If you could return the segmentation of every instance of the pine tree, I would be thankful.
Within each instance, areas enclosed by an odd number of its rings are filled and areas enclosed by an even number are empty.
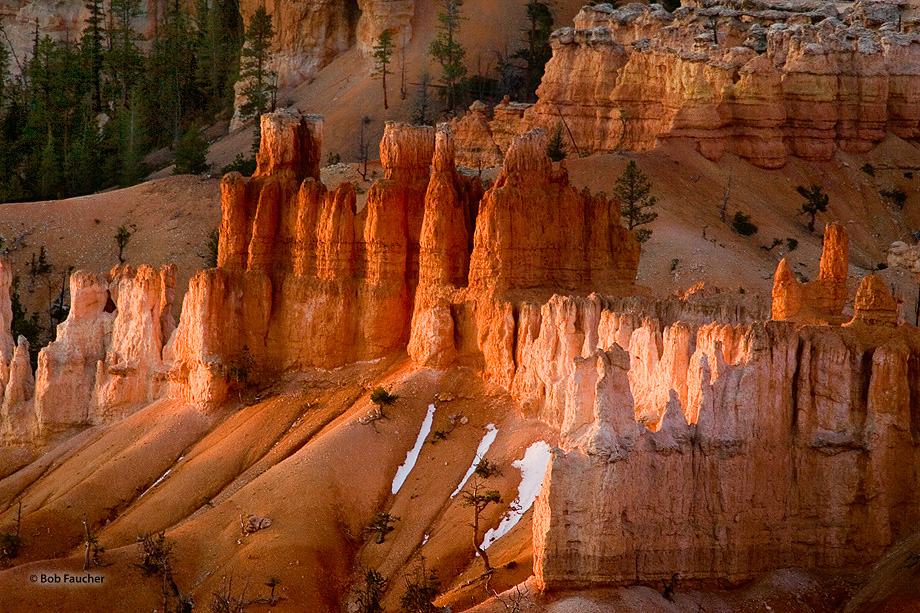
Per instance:
[[[565,159],[566,155],[561,124],[557,124],[552,136],[548,142],[547,147],[547,155],[552,161],[557,162]]]
[[[243,92],[248,101],[240,107],[241,116],[248,117],[254,116],[258,119],[273,101],[275,74],[269,67],[272,57],[270,47],[273,36],[272,18],[267,13],[264,6],[260,6],[251,19],[246,34],[246,41],[242,51],[240,79],[248,80]]]
[[[810,232],[814,232],[816,217],[817,212],[825,212],[829,203],[829,196],[823,192],[823,188],[819,185],[813,183],[808,189],[803,186],[797,186],[797,192],[805,199],[805,203],[802,204],[800,214],[804,214],[810,216],[807,225]]]
[[[374,47],[373,57],[375,58],[375,68],[373,76],[382,78],[384,110],[388,109],[386,78],[388,74],[392,74],[389,70],[389,65],[393,50],[392,34],[389,30],[385,30],[380,36],[377,43]]]
[[[547,3],[540,0],[532,0],[526,4],[525,8],[529,26],[524,32],[527,46],[511,56],[525,62],[523,84],[525,99],[534,99],[534,95],[542,79],[546,64],[552,56],[552,51],[549,41],[553,28],[554,18]]]
[[[142,56],[137,43],[143,38],[133,27],[133,22],[143,15],[139,0],[110,0],[110,21],[107,36],[109,47],[106,59],[109,75],[115,86],[113,98],[117,105],[125,106],[131,89],[135,84],[142,70]]]
[[[89,13],[81,42],[81,47],[90,75],[93,99],[93,109],[98,112],[102,109],[102,78],[104,47],[105,19],[103,0],[90,0],[85,6]]]
[[[192,124],[182,137],[176,149],[176,156],[174,174],[200,174],[208,170],[207,158],[208,144],[201,130],[196,124]]]
[[[651,195],[651,185],[647,177],[638,167],[634,161],[630,161],[621,175],[617,178],[614,190],[614,194],[621,204],[621,215],[627,222],[627,227],[631,230],[635,230],[637,240],[641,243],[647,241],[653,232],[646,228],[635,229],[640,225],[649,224],[657,218],[658,214],[650,209],[656,205],[657,197]]]
[[[466,53],[465,49],[456,39],[463,18],[459,15],[463,0],[439,0],[439,4],[443,10],[438,13],[438,33],[434,41],[429,45],[429,55],[442,66],[442,81],[444,85],[444,92],[448,110],[453,111],[458,103],[459,85],[466,74],[466,68],[463,63]]]

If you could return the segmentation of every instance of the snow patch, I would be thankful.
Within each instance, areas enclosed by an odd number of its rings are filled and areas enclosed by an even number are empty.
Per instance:
[[[471,465],[459,484],[450,497],[452,500],[460,492],[474,472],[479,463],[485,455],[497,436],[498,431],[494,424],[491,423],[486,426],[487,433],[482,437]]]
[[[422,447],[430,432],[433,420],[433,416],[435,411],[435,404],[430,404],[414,446],[407,454],[406,459],[403,464],[399,466],[393,481],[391,490],[394,495],[400,490],[416,463]]]
[[[522,479],[518,491],[518,496],[512,504],[510,509],[502,518],[498,526],[488,531],[484,537],[482,548],[485,549],[509,532],[532,506],[541,488],[551,457],[550,446],[544,441],[539,441],[534,443],[527,449],[523,458],[512,463],[512,466],[521,469]]]
[[[168,468],[164,474],[158,478],[155,482],[142,493],[138,498],[139,499],[155,488],[158,485],[171,473],[172,467]],[[178,464],[184,457],[182,454],[174,464]]]

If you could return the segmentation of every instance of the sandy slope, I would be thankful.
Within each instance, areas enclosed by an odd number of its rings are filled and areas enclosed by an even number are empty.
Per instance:
[[[3,246],[8,251],[16,272],[21,278],[21,293],[27,308],[44,310],[60,291],[62,280],[69,267],[105,273],[118,263],[115,233],[120,224],[137,228],[123,253],[129,265],[147,264],[158,267],[174,261],[179,267],[176,296],[175,313],[179,313],[179,304],[188,286],[188,280],[201,265],[208,233],[220,224],[219,180],[213,179],[203,180],[192,176],[176,176],[145,183],[129,188],[58,201],[0,204],[0,233],[5,239]],[[48,259],[55,266],[52,274],[31,281],[28,272],[31,259],[43,245],[46,249]]]

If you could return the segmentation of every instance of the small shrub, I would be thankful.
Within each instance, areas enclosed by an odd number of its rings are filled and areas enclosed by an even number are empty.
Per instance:
[[[219,229],[215,228],[209,232],[207,241],[205,243],[205,254],[198,254],[202,259],[205,268],[217,268],[219,244]]]
[[[911,171],[907,171],[903,173],[903,177],[907,179],[913,179],[913,172]]]
[[[0,560],[8,560],[18,558],[21,540],[18,535],[13,533],[4,532],[0,534]]]
[[[208,143],[197,124],[192,124],[179,140],[175,153],[175,163],[174,174],[201,174],[208,171],[209,167],[207,161]]]
[[[248,158],[246,158],[240,153],[236,155],[233,161],[222,169],[222,173],[225,174],[232,172],[238,172],[245,176],[250,176],[254,174],[257,167],[257,162],[255,156]]]
[[[394,404],[399,398],[399,396],[394,394],[390,394],[387,390],[381,387],[377,387],[372,392],[370,398],[371,401],[378,406],[381,415],[383,415],[383,407],[388,407]]]
[[[744,236],[750,236],[758,232],[758,226],[753,223],[750,216],[740,211],[737,211],[732,220],[732,229],[738,234]]]
[[[326,166],[333,166],[339,164],[341,161],[341,156],[337,153],[329,152],[327,156],[326,162]]]
[[[879,262],[877,265],[876,270],[880,270],[879,271],[887,269],[888,267],[887,263],[883,262]]]
[[[432,602],[440,592],[440,581],[435,570],[426,570],[423,557],[420,563],[414,570],[412,574],[405,577],[406,590],[400,599],[400,613],[435,613],[437,609]]]
[[[255,371],[255,360],[247,346],[244,345],[243,349],[230,362],[227,367],[227,376],[233,382],[243,387],[250,383]]]
[[[497,464],[485,458],[482,458],[477,465],[475,469],[474,474],[484,479],[487,479],[497,475],[502,477],[502,473]]]
[[[789,251],[793,251],[798,248],[798,243],[797,239],[793,238],[786,238],[786,242],[787,248]]]
[[[561,124],[557,124],[552,136],[548,142],[547,147],[547,156],[554,162],[558,162],[566,158],[565,143],[564,145],[562,130],[563,128]]]
[[[892,188],[894,189],[883,190],[879,192],[880,196],[896,206],[899,210],[903,210],[905,204],[907,199],[907,194],[901,188]]]
[[[874,177],[875,175],[875,170],[873,165],[867,162],[861,168],[862,171],[867,174]]]
[[[355,601],[358,607],[358,613],[383,613],[383,609],[380,601],[387,583],[383,576],[375,570],[369,569],[364,573],[363,580],[363,584],[355,590]]]
[[[396,529],[391,524],[401,519],[384,512],[376,512],[372,521],[365,529],[365,531],[377,533],[376,544],[383,544],[386,534]]]
[[[114,239],[118,248],[118,258],[120,263],[126,263],[123,254],[124,249],[130,240],[133,234],[136,230],[136,226],[134,224],[130,224],[130,231],[128,226],[122,225],[118,227],[114,236]]]

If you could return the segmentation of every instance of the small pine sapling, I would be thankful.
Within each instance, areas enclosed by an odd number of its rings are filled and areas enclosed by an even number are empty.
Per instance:
[[[615,181],[614,194],[621,204],[621,216],[626,220],[628,229],[635,231],[636,239],[641,243],[645,242],[652,236],[652,230],[645,228],[637,228],[638,226],[648,224],[657,219],[658,213],[651,210],[657,203],[657,197],[651,195],[651,185],[649,179],[638,167],[634,161],[630,161],[623,172]]]

